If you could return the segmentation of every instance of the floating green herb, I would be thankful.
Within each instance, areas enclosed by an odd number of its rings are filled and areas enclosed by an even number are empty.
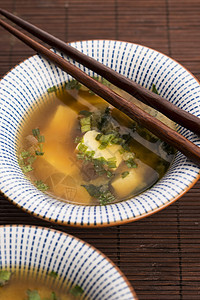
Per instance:
[[[105,135],[103,134],[98,134],[96,137],[96,141],[97,139],[100,143],[99,149],[103,149],[107,147],[110,144],[116,144],[120,143],[118,136],[117,138],[117,133],[112,133],[108,134]]]
[[[81,87],[82,86],[81,83],[79,83],[76,79],[72,79],[71,81],[65,83],[65,87],[67,90],[71,90],[74,89],[79,90]]]
[[[129,176],[129,171],[124,171],[121,175],[122,178],[125,178],[128,174]]]
[[[107,170],[105,169],[107,165],[107,161],[102,157],[98,158],[93,159],[94,168],[97,174],[100,176],[104,174],[107,174]]]
[[[21,168],[23,172],[23,173],[27,173],[33,170],[32,164],[35,160],[35,157],[28,151],[21,151],[21,153],[19,155],[18,161]]]
[[[154,93],[159,95],[158,91],[155,85],[156,84],[152,84],[152,92],[154,92]]]
[[[34,137],[36,137],[38,141],[38,145],[39,149],[37,150],[35,150],[35,154],[38,156],[40,156],[44,155],[43,148],[43,144],[45,141],[45,137],[42,135],[40,135],[40,131],[39,128],[34,128],[36,129],[32,129],[32,133]]]
[[[53,271],[51,271],[48,275],[54,278],[58,277],[58,273],[57,273]]]
[[[80,143],[84,140],[82,139],[84,138],[77,136],[74,141],[74,142],[78,144],[79,143]]]
[[[26,291],[28,298],[28,300],[41,300],[41,298],[38,292],[39,291],[34,290],[30,291],[32,290],[27,290],[27,293]]]
[[[98,186],[92,185],[94,184],[90,184],[88,185],[81,185],[87,190],[90,195],[98,200],[99,200],[100,205],[105,205],[114,201],[115,199],[115,197],[111,192],[109,188],[109,185],[107,184],[102,185]]]
[[[47,89],[48,94],[49,93],[56,92],[57,91],[57,87],[55,86],[53,86]]]
[[[108,107],[107,107],[104,112],[101,116],[101,118],[98,124],[98,129],[101,131],[103,131],[103,128],[105,132],[105,126],[106,128],[108,124],[111,116],[111,109]]]
[[[39,128],[34,128],[36,129],[32,129],[32,133],[34,137],[38,138],[40,136],[40,132]]]
[[[34,182],[36,183],[35,184],[38,189],[42,191],[45,191],[49,189],[49,186],[46,184],[41,181],[43,180],[38,180]]]
[[[52,291],[50,300],[59,300],[59,299],[54,291],[53,293]]]
[[[79,151],[83,153],[85,153],[87,151],[88,147],[81,142],[80,144],[79,142],[78,149]]]
[[[70,289],[70,293],[76,297],[81,296],[84,292],[84,290],[78,285],[76,285]]]
[[[148,141],[152,143],[156,143],[159,139],[158,137],[153,134],[147,129],[142,126],[141,126],[138,124],[137,124],[135,129],[139,135]]]
[[[125,161],[126,164],[128,168],[136,168],[137,166],[137,165],[134,160],[133,158],[129,158],[129,159]]]
[[[84,133],[91,130],[91,120],[90,116],[82,118],[80,120],[81,129],[81,132]]]
[[[116,168],[116,157],[111,157],[113,158],[109,158],[107,161],[108,168]]]
[[[107,177],[110,178],[114,175],[111,171],[108,170],[107,173]]]
[[[23,173],[27,173],[32,171],[33,169],[34,168],[30,165],[25,165],[27,166],[23,165],[25,166],[21,166]]]
[[[20,153],[22,158],[25,158],[23,159],[30,157],[30,155],[31,155],[29,151],[24,151],[26,150],[23,151]]]
[[[3,285],[7,284],[10,279],[11,275],[11,272],[9,271],[4,270],[0,271],[0,287],[5,286]]]
[[[161,148],[169,155],[174,155],[176,153],[176,149],[167,143],[166,142],[162,142],[161,144]]]
[[[88,117],[92,115],[92,112],[85,110],[83,110],[79,112],[79,115],[84,115],[82,116]]]

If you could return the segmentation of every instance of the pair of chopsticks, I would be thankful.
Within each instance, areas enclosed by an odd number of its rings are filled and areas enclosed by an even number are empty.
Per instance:
[[[200,166],[200,148],[181,135],[164,124],[114,92],[110,89],[86,74],[78,68],[50,50],[24,34],[4,21],[0,19],[0,25],[37,52],[44,56],[88,88],[127,115],[141,124],[161,139],[173,146],[194,162]],[[186,128],[200,135],[200,119],[197,117],[179,108],[160,96],[142,87],[136,83],[84,54],[73,47],[26,21],[12,14],[5,10],[0,9],[0,13],[41,40],[59,50],[65,54],[103,77],[116,86],[124,90],[141,101],[165,114],[167,117]]]

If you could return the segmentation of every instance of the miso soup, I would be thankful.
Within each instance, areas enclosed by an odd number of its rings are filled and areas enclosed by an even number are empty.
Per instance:
[[[71,286],[69,281],[64,280],[64,284],[59,284],[55,277],[58,275],[56,273],[52,272],[45,276],[37,276],[33,272],[29,272],[25,275],[20,274],[19,272],[15,273],[5,270],[0,270],[0,299],[3,300],[76,300],[85,299],[89,300],[89,298],[85,295],[84,291],[81,287],[77,285]]]
[[[47,91],[45,103],[36,109],[32,108],[20,138],[20,147],[18,151],[19,164],[26,175],[38,189],[62,201],[83,205],[104,205],[125,200],[138,195],[156,183],[165,173],[169,167],[174,155],[174,149],[161,140],[137,123],[77,82],[73,80],[65,84],[65,88],[59,88],[53,87]],[[155,116],[175,130],[175,124],[156,111],[146,106],[117,88],[111,87],[118,93],[129,100],[139,105],[149,113]]]

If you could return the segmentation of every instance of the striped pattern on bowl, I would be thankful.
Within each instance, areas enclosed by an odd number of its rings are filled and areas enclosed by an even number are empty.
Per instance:
[[[0,134],[0,188],[10,200],[21,208],[39,217],[66,225],[79,226],[104,226],[117,225],[136,220],[149,215],[163,208],[172,203],[185,193],[199,178],[199,168],[180,153],[177,154],[171,167],[162,179],[150,189],[134,198],[120,203],[104,206],[78,206],[60,202],[38,191],[24,176],[17,162],[16,151],[19,142],[18,137],[24,123],[29,116],[26,112],[29,108],[47,104],[46,97],[41,97],[50,87],[61,84],[66,81],[70,80],[70,76],[39,55],[35,55],[12,69],[2,80],[0,84],[1,93]],[[150,89],[154,83],[162,96],[178,106],[199,117],[200,117],[200,86],[197,80],[182,66],[170,58],[152,49],[138,45],[124,42],[103,40],[75,42],[73,46],[140,84],[146,88]],[[200,138],[185,128],[177,126],[178,131],[197,145],[200,146]],[[71,61],[90,75],[96,75],[79,64]]]
[[[56,280],[61,284],[68,284],[70,289],[71,286],[78,285],[82,287],[89,299],[94,300],[136,300],[137,298],[130,284],[126,278],[121,272],[108,258],[93,247],[86,243],[70,235],[50,229],[31,226],[19,225],[0,226],[0,269],[7,269],[22,275],[27,274],[31,269],[35,277],[48,275],[52,271],[58,274]]]

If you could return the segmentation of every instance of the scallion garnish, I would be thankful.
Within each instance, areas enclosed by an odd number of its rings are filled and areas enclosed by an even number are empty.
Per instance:
[[[155,85],[156,84],[152,84],[152,92],[159,95],[158,91]]]
[[[28,151],[24,151],[26,150],[23,151],[20,153],[22,158],[25,158],[23,159],[30,157],[30,152]]]
[[[84,138],[77,136],[74,141],[74,142],[78,144],[79,143],[80,143],[84,140],[82,139]]]
[[[114,201],[115,199],[115,197],[111,192],[109,188],[108,184],[100,185],[101,186],[96,186],[92,184],[88,184],[90,185],[82,185],[87,191],[90,195],[98,200],[99,200],[100,205],[105,205]]]
[[[90,116],[82,118],[80,120],[81,129],[81,132],[84,133],[91,130],[91,120]]]
[[[83,110],[79,112],[79,115],[84,115],[82,116],[88,117],[92,115],[92,112],[84,110]]]
[[[40,136],[40,132],[39,128],[34,128],[36,129],[32,129],[32,133],[34,137],[38,138]]]
[[[73,79],[70,81],[65,83],[65,88],[68,90],[74,89],[79,90],[80,89],[82,85],[75,79]]]
[[[39,291],[34,290],[30,291],[32,290],[27,290],[27,293],[26,291],[28,298],[28,300],[41,300],[41,298],[38,292]]]
[[[27,173],[33,170],[33,167],[31,165],[27,165],[25,166],[21,166],[23,173]]]
[[[48,94],[49,93],[56,92],[57,91],[57,87],[55,86],[53,86],[47,89]]]
[[[49,189],[49,186],[46,184],[41,181],[43,180],[38,180],[34,182],[36,183],[35,184],[37,188],[41,191],[45,191]]]
[[[78,149],[81,153],[85,153],[87,151],[88,147],[82,143],[81,142],[78,146]]]
[[[123,171],[125,172],[121,173],[121,177],[124,178],[129,174],[129,171]]]
[[[107,161],[108,168],[116,168],[116,157],[111,157],[113,158],[109,158]]]
[[[45,137],[43,135],[39,135],[41,136],[38,136],[38,142],[40,143],[44,143],[45,141]]]
[[[1,272],[0,270],[0,287],[1,287],[7,284],[10,279],[11,275],[11,272],[6,270],[2,270]]]
[[[129,159],[125,161],[126,164],[128,168],[136,168],[137,166],[137,165],[134,160],[133,158],[129,158]]]
[[[70,289],[70,293],[76,297],[81,296],[84,292],[84,290],[78,285],[76,285]]]
[[[58,277],[58,273],[54,272],[56,271],[51,271],[48,275],[54,278]]]

